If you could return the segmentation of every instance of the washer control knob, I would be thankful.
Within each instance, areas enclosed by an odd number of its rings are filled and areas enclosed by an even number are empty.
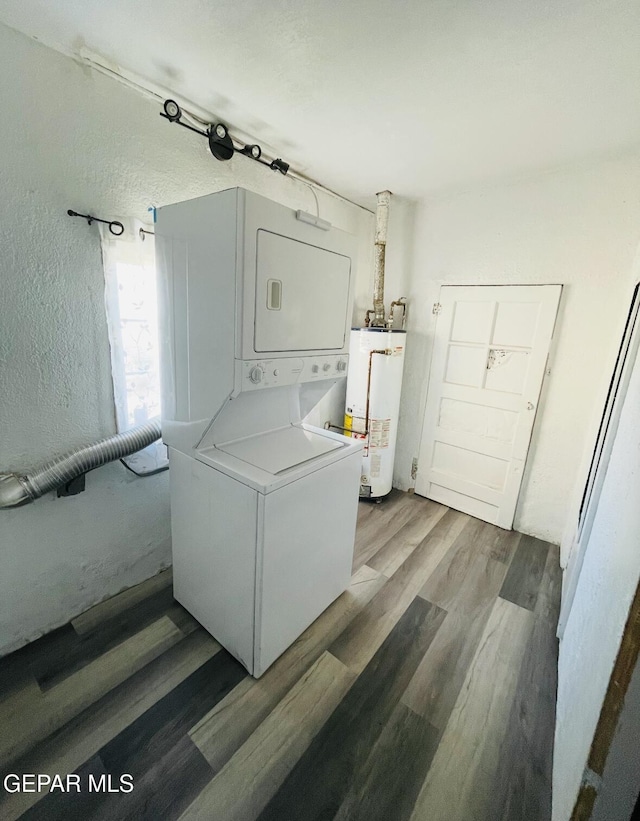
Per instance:
[[[343,372],[346,370],[347,364],[344,360],[339,360],[337,363],[337,368],[338,372]]]
[[[316,364],[314,364],[311,369],[312,373],[316,374],[317,373],[319,372],[319,366]]]
[[[329,371],[331,366],[330,363],[326,362],[323,366],[323,370],[326,372]]]
[[[275,368],[273,372],[273,375],[277,377],[278,376],[280,372],[279,369]]]
[[[262,368],[258,364],[257,366],[252,367],[249,373],[249,378],[251,382],[255,384],[259,384],[262,380],[264,372]]]

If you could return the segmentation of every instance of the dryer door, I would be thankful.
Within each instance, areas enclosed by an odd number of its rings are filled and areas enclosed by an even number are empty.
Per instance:
[[[259,230],[257,240],[256,301],[254,335],[254,350],[261,353],[314,350],[341,350],[345,344],[351,270],[351,261],[348,257],[264,230]]]

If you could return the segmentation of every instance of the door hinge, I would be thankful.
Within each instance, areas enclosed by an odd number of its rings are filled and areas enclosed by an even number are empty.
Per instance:
[[[434,315],[438,315],[441,313],[442,307],[441,303],[437,302],[438,303],[434,303],[433,307],[432,312]]]
[[[411,468],[411,480],[415,480],[417,476],[418,464],[418,460],[417,458],[413,458]]]

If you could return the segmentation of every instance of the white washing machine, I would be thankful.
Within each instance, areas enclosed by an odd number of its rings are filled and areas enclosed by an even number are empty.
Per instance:
[[[316,398],[346,377],[353,282],[353,238],[335,229],[324,231],[298,218],[297,212],[240,189],[234,189],[159,209],[156,227],[157,256],[161,282],[163,357],[163,438],[169,447],[175,597],[257,678],[350,584],[363,442],[304,424],[300,411],[300,393],[313,383]]]

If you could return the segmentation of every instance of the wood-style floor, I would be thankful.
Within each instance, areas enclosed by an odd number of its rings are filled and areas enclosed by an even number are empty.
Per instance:
[[[365,821],[533,821],[550,818],[552,745],[555,710],[557,645],[555,634],[561,588],[557,548],[533,538],[502,530],[416,496],[394,492],[382,505],[361,504],[352,585],[258,681],[254,679],[173,600],[168,572],[93,608],[67,625],[0,662],[0,770],[4,773],[79,774],[81,792],[7,793],[0,784],[0,819],[205,819],[213,821],[361,819]],[[89,779],[111,774],[111,789],[118,789],[122,773],[134,776],[133,792],[88,792]]]

